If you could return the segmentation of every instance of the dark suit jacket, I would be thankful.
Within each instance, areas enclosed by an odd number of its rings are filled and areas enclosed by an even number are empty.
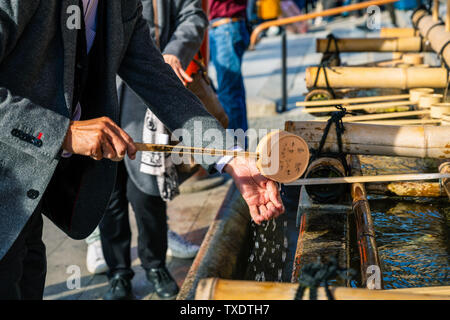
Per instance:
[[[60,161],[61,147],[69,125],[69,118],[73,103],[75,63],[78,30],[68,28],[67,22],[72,16],[71,6],[79,4],[77,0],[0,0],[0,259],[4,256],[39,203],[57,201],[63,205],[55,206],[44,205],[44,211],[70,236],[76,239],[85,238],[94,230],[102,216],[113,188],[116,164],[106,160],[96,162],[87,158],[79,159],[84,165],[66,163],[65,171],[69,170],[75,183],[70,185],[63,198],[58,199],[58,193],[48,191],[43,201],[43,196],[51,180]],[[118,123],[120,111],[117,97],[116,73],[132,88],[171,131],[181,127],[194,135],[194,121],[201,121],[203,128],[214,128],[223,132],[219,123],[206,112],[199,100],[184,87],[152,43],[146,21],[142,18],[142,4],[137,0],[111,0],[106,2],[104,35],[105,39],[104,67],[93,98],[97,102],[89,111],[90,117],[107,116]],[[67,179],[55,188],[62,193],[67,186]],[[224,140],[216,143],[219,148],[226,144]]]

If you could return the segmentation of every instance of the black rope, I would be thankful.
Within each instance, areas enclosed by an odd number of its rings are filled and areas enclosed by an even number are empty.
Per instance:
[[[431,13],[430,9],[426,7],[426,6],[422,4],[422,5],[415,9],[412,14],[411,17],[413,17],[419,10],[423,10],[427,11],[428,14],[432,14]],[[418,27],[420,20],[426,16],[428,15],[424,14],[417,20],[415,24],[413,24],[413,27],[416,31],[418,28]]]
[[[327,73],[327,69],[330,65],[331,59],[336,58],[339,62],[339,55],[340,53],[338,45],[338,39],[332,33],[327,36],[328,41],[327,42],[327,46],[322,59],[319,65],[315,80],[313,85],[313,89],[317,89],[317,85],[321,70],[323,70],[324,75],[325,79],[326,88],[331,94],[334,100],[336,97],[335,92],[331,86],[330,86]],[[334,42],[335,48],[335,52],[330,52],[331,42]]]
[[[327,35],[327,39],[328,39],[327,45],[325,53],[330,53],[329,49],[330,51],[331,42],[334,42],[335,48],[334,54],[339,55],[340,53],[338,43],[338,38],[331,33]]]
[[[339,152],[330,154],[340,159],[344,167],[346,175],[350,175],[350,169],[345,158],[345,154],[343,150],[342,134],[346,131],[342,120],[345,115],[350,114],[354,115],[354,113],[348,111],[343,107],[337,104],[335,107],[340,111],[332,112],[330,119],[328,121],[323,134],[317,150],[313,149],[311,151],[312,156],[310,161],[312,161],[318,158],[323,154],[322,150],[325,144],[328,134],[333,123],[335,124],[336,129],[336,133],[338,148]]]
[[[323,63],[322,61],[318,67],[318,70],[316,76],[313,87],[313,89],[316,89],[317,87],[317,83],[320,75],[320,71],[323,69],[324,76],[325,78],[326,88],[331,94],[334,100],[336,97],[335,93],[333,89],[329,84],[329,82],[327,74],[327,69],[329,65],[329,61],[323,61]]]
[[[424,47],[425,41],[429,41],[427,40],[419,33],[420,41],[420,45],[419,52],[423,52],[425,48]]]
[[[340,65],[340,52],[338,44],[338,38],[333,35],[335,34],[329,34],[328,33],[327,38],[328,39],[326,49],[322,57],[321,63],[325,63],[325,60],[328,64],[327,65],[329,66],[332,60],[336,59],[338,65]],[[335,51],[331,52],[330,53],[331,43],[334,43],[335,49]]]
[[[308,264],[302,268],[298,281],[300,284],[295,295],[294,300],[302,300],[307,287],[310,291],[309,298],[311,300],[317,300],[317,292],[319,287],[323,284],[328,300],[335,300],[329,288],[329,281],[339,277],[346,280],[350,280],[355,274],[354,270],[350,269],[349,270],[339,267],[337,257],[330,258],[328,262],[322,264],[319,256],[317,262]]]
[[[446,61],[445,60],[443,56],[443,52],[448,45],[450,44],[450,40],[445,43],[444,44],[441,48],[438,53],[438,56],[441,61],[441,63],[445,66],[447,70],[450,70],[450,68]]]

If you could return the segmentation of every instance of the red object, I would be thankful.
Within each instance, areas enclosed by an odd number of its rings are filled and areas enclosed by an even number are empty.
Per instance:
[[[246,16],[247,0],[210,0],[209,15],[209,19],[212,20],[218,18],[225,18],[240,17],[245,18]]]
[[[37,139],[40,140],[41,140],[41,139],[43,135],[43,133],[39,133]]]

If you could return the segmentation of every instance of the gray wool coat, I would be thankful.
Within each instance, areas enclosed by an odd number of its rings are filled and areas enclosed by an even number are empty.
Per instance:
[[[67,22],[72,16],[71,6],[79,4],[77,0],[0,0],[0,259],[5,255],[40,202],[43,203],[43,212],[72,238],[81,239],[89,235],[98,224],[104,212],[113,189],[117,165],[109,160],[95,161],[86,157],[74,157],[69,166],[58,172],[62,144],[69,125],[74,87],[75,56],[78,30],[68,28]],[[121,112],[117,97],[116,77],[117,73],[140,97],[145,103],[169,129],[183,128],[194,135],[194,121],[201,121],[203,128],[213,128],[225,133],[218,122],[206,111],[199,100],[185,88],[168,65],[150,39],[148,24],[142,16],[142,3],[137,0],[114,0],[106,2],[105,51],[104,67],[94,99],[96,103],[87,111],[96,116],[106,116],[118,123]],[[219,149],[226,141],[217,141]]]
[[[183,67],[186,68],[200,48],[208,24],[208,20],[202,8],[202,0],[157,0],[158,13],[158,23],[160,35],[160,46],[162,54],[171,54],[177,56],[180,60]],[[127,86],[120,80],[118,89],[119,95],[119,100],[122,106],[121,125],[132,138],[136,141],[143,141],[143,130],[145,115],[147,108],[144,102]],[[159,191],[156,179],[156,177],[140,172],[141,153],[139,153],[135,162],[125,158],[125,163],[127,170],[129,176],[137,187],[144,193],[155,196],[159,195]],[[153,0],[142,0],[143,10],[143,17],[147,22],[152,39],[155,39],[155,25],[153,7]]]

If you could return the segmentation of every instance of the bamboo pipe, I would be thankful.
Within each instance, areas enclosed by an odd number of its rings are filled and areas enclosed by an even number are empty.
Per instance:
[[[407,99],[411,96],[408,94],[403,94],[401,95],[392,95],[367,97],[349,98],[341,99],[337,99],[318,101],[309,101],[297,102],[295,106],[301,107],[301,106],[305,107],[324,106],[336,105],[345,104],[345,105],[359,103],[376,102],[392,100],[400,100]]]
[[[418,36],[418,32],[413,28],[381,28],[380,33],[380,38],[391,38],[410,37],[414,37]]]
[[[414,52],[429,51],[428,47],[424,45],[422,37],[404,37],[402,38],[340,38],[336,40],[339,53],[340,52]],[[316,39],[316,52],[320,53],[331,52],[336,52],[336,45],[335,41],[331,41],[328,39]]]
[[[377,125],[361,123],[346,123],[344,133],[342,134],[343,152],[351,154],[379,155],[445,159],[450,157],[450,126],[397,126]],[[297,135],[303,138],[311,148],[317,149],[322,138],[327,122],[303,121],[287,121],[285,124],[286,131]],[[334,123],[330,129],[323,150],[325,152],[339,152],[337,142],[335,126]]]
[[[445,191],[441,190],[440,184],[432,182],[390,182],[388,183],[366,183],[365,188],[366,186],[367,193],[372,194],[389,196],[410,197],[430,197],[434,198],[446,196]]]
[[[376,103],[370,104],[360,104],[356,105],[344,106],[347,111],[361,110],[372,109],[384,109],[396,107],[401,107],[414,105],[416,104],[409,102],[411,101],[399,101],[397,102]],[[302,111],[308,113],[312,113],[329,112],[336,111],[338,110],[334,107],[319,107],[315,108],[307,108]]]
[[[371,6],[377,6],[395,2],[399,0],[375,0],[371,1],[367,1],[346,6],[338,7],[322,11],[323,12],[317,12],[285,18],[264,22],[257,26],[254,30],[251,35],[250,42],[250,50],[253,50],[258,39],[259,34],[263,31],[273,26],[282,26],[298,22],[310,20],[320,17],[331,16],[341,14],[341,13],[355,11],[370,7]]]
[[[427,38],[430,44],[432,50],[437,53],[441,53],[443,59],[448,66],[450,63],[450,45],[448,45],[450,38],[450,33],[445,31],[445,25],[441,25],[441,22],[434,21],[431,15],[426,15],[419,20],[417,26],[422,36]]]
[[[326,172],[328,176],[339,177],[343,177],[347,174],[341,161],[335,158],[325,157],[320,157],[310,163],[304,177],[309,178],[316,177],[318,172],[323,177]],[[339,186],[335,185],[331,186],[325,186],[306,186],[305,189],[308,195],[313,201],[315,203],[340,203],[344,198],[348,191],[347,186]]]
[[[376,67],[372,68],[356,67],[334,67],[332,68],[326,68],[326,73],[328,80],[329,86],[333,88],[344,88],[348,87],[361,88],[392,88],[405,89],[426,87],[435,88],[445,88],[448,80],[448,71],[444,68],[384,68]],[[308,88],[317,87],[326,89],[327,85],[323,68],[313,67],[306,68],[306,84]],[[316,85],[315,80],[320,69],[320,73]]]
[[[371,289],[383,289],[383,279],[381,271],[382,270],[375,238],[375,232],[369,204],[365,187],[363,183],[354,183],[351,185],[352,207],[352,211],[356,226],[356,235],[359,251],[361,271],[362,286]],[[351,172],[353,176],[362,176],[361,165],[358,156],[352,155],[348,157],[351,168]],[[368,282],[368,275],[371,275],[373,266],[380,270],[379,279],[379,284],[376,280]]]
[[[428,115],[430,114],[430,110],[420,110],[418,111],[412,111],[398,112],[386,113],[374,114],[355,116],[344,117],[342,120],[344,122],[357,122],[369,120],[382,119],[387,119],[407,117],[411,116],[424,115]],[[324,121],[330,119],[327,117],[319,117],[314,121]]]
[[[445,178],[444,180],[443,178],[441,183],[443,188],[447,194],[450,200],[450,178]],[[440,173],[445,174],[449,174],[450,172],[450,162],[446,162],[442,164],[441,164],[439,168]]]
[[[293,300],[300,285],[291,283],[269,282],[244,281],[238,280],[227,280],[216,278],[207,278],[199,281],[195,297],[196,300],[289,300]],[[426,293],[416,293],[412,290],[408,291],[386,290],[372,290],[356,288],[336,287],[330,287],[330,291],[336,300],[449,300],[450,298],[446,290],[440,289],[434,294],[431,290]],[[328,300],[324,287],[319,287],[317,296],[318,300]],[[309,299],[309,289],[305,289],[304,299]],[[423,292],[421,287],[418,292]]]

